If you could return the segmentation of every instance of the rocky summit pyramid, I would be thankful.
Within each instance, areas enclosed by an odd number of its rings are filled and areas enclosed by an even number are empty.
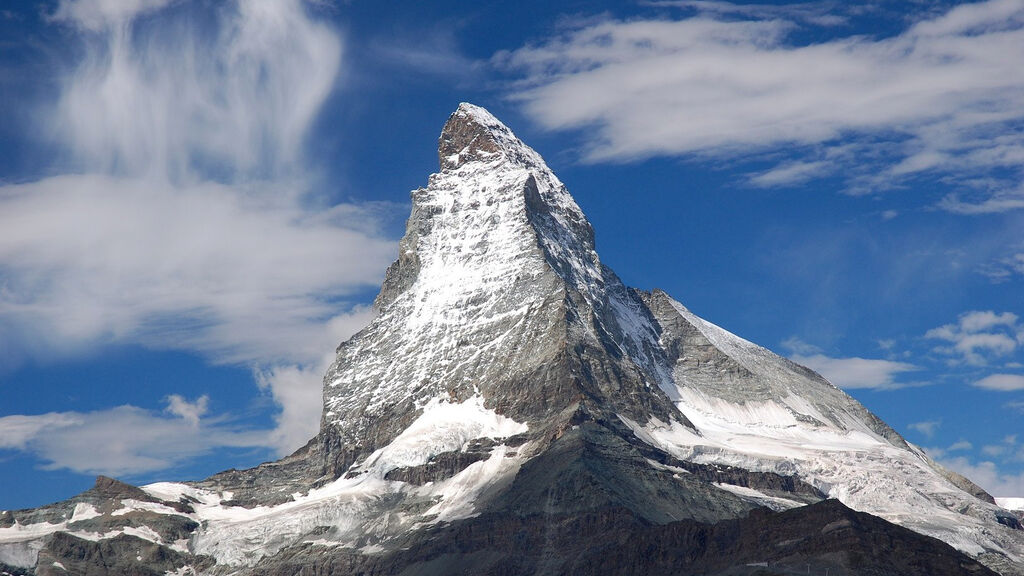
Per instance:
[[[1024,575],[1024,532],[1017,518],[971,482],[940,467],[849,396],[814,373],[701,319],[662,291],[645,292],[626,287],[596,254],[593,229],[569,193],[540,157],[483,108],[462,103],[445,124],[439,142],[440,171],[412,195],[412,210],[396,261],[387,271],[371,324],[340,346],[324,381],[324,406],[320,433],[292,456],[251,469],[227,471],[200,482],[154,484],[137,488],[103,477],[94,488],[63,503],[0,514],[0,574],[375,574],[641,574]]]

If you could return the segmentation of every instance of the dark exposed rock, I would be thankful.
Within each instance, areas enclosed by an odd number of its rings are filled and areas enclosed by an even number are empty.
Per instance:
[[[276,461],[262,464],[253,468],[240,470],[234,469],[223,471],[202,481],[194,482],[195,486],[216,491],[230,491],[233,495],[231,505],[251,508],[260,505],[273,505],[291,501],[293,493],[302,493],[323,484],[323,465],[318,450],[318,439],[315,437],[291,455]]]
[[[0,562],[0,576],[34,576],[34,571],[30,569],[26,568],[11,566],[4,563]]]
[[[160,576],[184,566],[192,566],[200,570],[212,565],[211,559],[188,555],[134,536],[122,535],[96,542],[76,537],[59,531],[51,537],[39,555],[36,571],[37,576],[66,576],[70,574],[77,576]]]
[[[130,499],[155,502],[157,500],[139,488],[125,483],[115,479],[101,475],[97,477],[94,486],[82,495],[90,495],[102,499],[118,500],[121,499]]]
[[[755,508],[743,519],[726,520],[711,524],[686,520],[650,525],[624,508],[605,508],[582,514],[539,513],[528,515],[491,513],[455,524],[435,528],[395,550],[382,554],[364,555],[337,548],[302,547],[288,550],[260,564],[254,572],[270,576],[297,575],[339,576],[344,575],[532,575],[607,574],[647,576],[686,574],[729,575],[828,573],[835,576],[991,576],[995,573],[945,544],[865,514],[852,511],[833,499],[781,513]]]
[[[386,480],[401,481],[416,485],[420,485],[445,479],[453,476],[475,462],[487,459],[489,455],[487,451],[454,451],[439,454],[431,458],[429,462],[423,465],[393,469],[384,475]]]
[[[1010,514],[996,513],[996,518],[999,523],[1015,530],[1024,530],[1024,526],[1022,526],[1021,521],[1016,517]]]
[[[95,533],[106,533],[123,529],[127,527],[134,528],[146,527],[152,529],[166,542],[173,542],[189,538],[199,524],[188,517],[168,514],[159,514],[143,511],[132,511],[124,514],[112,515],[104,515],[70,523],[68,529],[74,531],[83,531]]]
[[[685,518],[701,521],[715,521],[742,515],[756,506],[689,474],[680,474],[651,466],[640,452],[627,441],[604,425],[592,421],[575,425],[567,430],[542,453],[526,463],[508,488],[494,497],[488,509],[496,512],[520,515],[588,513],[608,508],[624,508],[646,522],[663,523]]]

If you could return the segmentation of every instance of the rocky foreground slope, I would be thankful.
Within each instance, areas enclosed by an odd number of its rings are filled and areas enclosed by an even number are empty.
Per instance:
[[[667,294],[629,289],[598,259],[591,224],[544,161],[487,111],[465,103],[448,119],[439,142],[440,172],[412,194],[413,206],[397,261],[388,269],[372,323],[338,348],[337,359],[325,376],[321,432],[290,457],[248,470],[232,470],[195,483],[161,483],[136,488],[102,477],[95,488],[60,504],[0,514],[0,562],[12,574],[796,574],[867,575],[1024,574],[1024,532],[1018,519],[971,482],[938,466],[865,408],[822,377],[697,317]]]

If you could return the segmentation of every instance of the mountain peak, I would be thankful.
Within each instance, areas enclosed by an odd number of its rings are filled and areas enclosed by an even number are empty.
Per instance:
[[[513,134],[510,129],[484,108],[463,101],[450,116],[440,134],[438,152],[441,171],[457,169],[465,164],[476,161],[489,161],[501,157],[528,166],[535,166],[540,158]]]
[[[284,459],[247,470],[229,470],[198,483],[157,483],[137,489],[104,477],[89,491],[60,504],[33,510],[0,512],[0,576],[10,572],[39,574],[294,574],[311,567],[334,574],[485,573],[525,574],[579,572],[614,575],[642,565],[647,573],[750,573],[750,563],[771,563],[778,573],[812,569],[841,576],[870,573],[930,576],[995,574],[946,545],[849,509],[867,511],[948,543],[1009,576],[1024,574],[1024,533],[1015,514],[998,508],[980,488],[940,467],[852,398],[813,372],[702,319],[663,292],[629,289],[597,256],[591,226],[572,197],[541,157],[483,108],[463,103],[449,118],[440,137],[441,171],[412,193],[412,208],[396,262],[388,269],[371,323],[340,346],[325,376],[321,432],[305,447]]]

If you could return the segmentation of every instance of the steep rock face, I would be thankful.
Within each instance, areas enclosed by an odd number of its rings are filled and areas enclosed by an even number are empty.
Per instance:
[[[412,194],[412,210],[396,261],[386,273],[371,324],[340,346],[325,379],[321,432],[292,456],[247,470],[229,470],[197,483],[157,483],[137,489],[105,478],[90,492],[51,507],[0,514],[0,569],[52,574],[62,566],[90,574],[196,573],[213,574],[529,574],[616,573],[797,574],[810,567],[833,574],[989,574],[979,561],[1006,576],[1024,573],[1024,530],[980,488],[938,466],[853,399],[818,375],[699,318],[663,292],[628,289],[595,252],[593,228],[544,160],[487,111],[465,103],[446,122],[439,141],[440,172]]]
[[[441,134],[439,150],[442,172],[431,177],[428,187],[412,192],[413,208],[397,261],[390,267],[376,303],[380,314],[369,326],[339,348],[338,358],[325,377],[325,408],[320,439],[329,477],[341,475],[354,463],[390,442],[416,418],[424,404],[438,397],[459,403],[479,393],[487,406],[536,430],[556,427],[576,410],[609,415],[620,413],[644,421],[650,413],[665,419],[681,417],[658,385],[668,380],[666,363],[647,309],[600,261],[594,248],[593,230],[575,202],[539,156],[485,110],[465,103],[452,115]]]

